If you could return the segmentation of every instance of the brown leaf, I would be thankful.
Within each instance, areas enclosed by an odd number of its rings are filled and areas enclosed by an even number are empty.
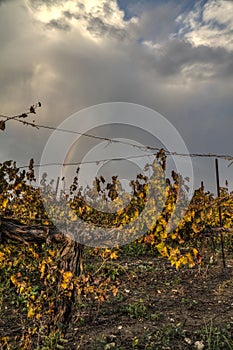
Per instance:
[[[3,130],[4,131],[6,126],[5,122],[1,120],[0,123],[0,130]]]

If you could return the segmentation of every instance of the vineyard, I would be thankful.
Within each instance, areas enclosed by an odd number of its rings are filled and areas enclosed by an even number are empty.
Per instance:
[[[104,177],[96,178],[92,188],[79,188],[78,176],[79,168],[68,193],[63,191],[57,196],[53,181],[48,183],[46,172],[37,188],[33,160],[29,164],[27,170],[19,168],[15,162],[7,161],[0,165],[0,264],[1,268],[0,287],[1,312],[0,329],[1,349],[200,349],[233,349],[233,298],[232,294],[233,278],[233,242],[231,229],[233,225],[233,194],[223,187],[217,198],[202,187],[195,191],[187,210],[181,211],[186,208],[189,179],[184,179],[173,171],[170,178],[164,182],[164,172],[166,165],[166,156],[161,149],[152,165],[148,165],[150,176],[138,174],[136,179],[131,181],[132,196],[125,192],[116,176],[112,176],[112,182],[106,183]],[[98,230],[99,226],[110,229],[105,248],[98,248]],[[112,247],[108,242],[114,242],[115,228],[122,231],[117,246]],[[144,234],[138,237],[130,224],[137,219],[137,229]],[[224,239],[224,262],[226,266],[222,267],[223,252],[221,248],[221,238]],[[87,231],[81,222],[89,223],[92,230]],[[108,214],[105,209],[110,204],[113,210]],[[220,227],[219,208],[221,208],[221,220],[224,227]],[[145,206],[148,210],[141,220]],[[92,205],[98,201],[98,210]],[[162,211],[157,210],[164,203]],[[122,229],[128,225],[128,231]],[[175,229],[168,230],[169,225]]]

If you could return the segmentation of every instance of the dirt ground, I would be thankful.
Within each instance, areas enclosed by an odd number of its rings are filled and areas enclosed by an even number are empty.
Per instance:
[[[211,340],[215,346],[218,329],[227,330],[233,342],[233,260],[227,260],[227,267],[223,270],[221,261],[201,268],[184,268],[177,270],[171,266],[166,260],[159,258],[154,259],[143,257],[125,259],[119,262],[122,267],[122,284],[118,298],[101,306],[99,311],[96,306],[92,312],[94,316],[90,321],[83,309],[83,318],[87,317],[87,322],[71,330],[73,345],[76,349],[189,349],[201,348],[202,344],[211,348]],[[205,344],[205,338],[210,344]]]
[[[233,339],[233,261],[228,257],[227,266],[224,270],[220,261],[200,267],[175,269],[164,258],[144,257],[122,257],[116,261],[120,275],[121,284],[117,298],[112,298],[100,305],[96,302],[92,305],[85,301],[79,308],[79,312],[74,313],[73,319],[66,336],[68,342],[64,344],[64,349],[99,350],[119,349],[117,350],[138,349],[232,349]],[[1,336],[17,337],[18,332],[22,332],[19,319],[21,316],[15,314],[11,306],[4,300],[0,324],[0,332]],[[2,344],[2,349],[6,349]]]

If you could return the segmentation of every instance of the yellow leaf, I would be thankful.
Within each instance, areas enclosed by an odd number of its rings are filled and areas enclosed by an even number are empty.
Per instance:
[[[187,257],[183,256],[180,258],[180,263],[183,263],[181,264],[186,265],[188,262]]]
[[[64,272],[63,275],[63,280],[65,281],[69,281],[70,280],[72,276],[72,272],[68,271],[66,272]]]
[[[49,225],[50,224],[49,221],[45,221],[44,220],[43,225]]]
[[[27,318],[30,318],[34,316],[35,314],[35,310],[34,312],[33,308],[29,308],[27,316],[29,317]]]
[[[162,232],[161,231],[160,236],[162,240],[166,239],[168,235],[167,232]]]
[[[5,259],[5,254],[2,252],[0,252],[0,262],[3,262]]]
[[[191,267],[195,266],[195,264],[192,257],[190,253],[187,253],[186,256],[188,260],[189,267]]]
[[[41,278],[45,277],[44,276],[46,265],[45,259],[44,261],[43,259],[41,266],[40,264],[39,270],[41,273]]]
[[[198,254],[198,250],[195,248],[193,248],[193,254],[195,258],[196,258]]]
[[[115,251],[111,253],[110,258],[113,259],[117,259],[118,258],[117,251]]]
[[[4,199],[2,204],[3,208],[7,208],[6,207],[8,203],[8,198],[6,198]]]
[[[1,336],[0,339],[0,341],[7,342],[8,342],[9,338],[9,336]]]
[[[48,253],[52,256],[56,255],[54,254],[56,253],[52,250],[48,250]]]
[[[68,272],[64,272],[62,278],[63,276],[63,280],[61,284],[61,285],[63,289],[67,289],[68,288],[68,284],[69,284],[73,275],[72,272],[66,271]]]
[[[157,248],[159,253],[163,256],[168,256],[168,252],[167,248],[164,243],[165,242],[160,242],[160,243],[156,245],[156,249]]]
[[[11,282],[16,286],[18,282],[15,276],[13,275],[11,275],[10,278]]]
[[[69,212],[68,217],[69,215],[70,220],[73,222],[77,221],[78,218],[76,214],[72,211],[73,212]]]
[[[26,288],[22,285],[21,287],[20,285],[20,293],[22,293],[25,289]]]

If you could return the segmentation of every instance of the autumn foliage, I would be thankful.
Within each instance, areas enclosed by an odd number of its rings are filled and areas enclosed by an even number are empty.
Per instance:
[[[201,188],[196,191],[187,209],[180,218],[178,205],[186,207],[188,179],[184,180],[179,174],[172,172],[171,179],[164,181],[164,174],[166,159],[162,151],[154,162],[146,167],[153,173],[150,177],[139,173],[136,179],[131,181],[132,195],[127,194],[115,175],[110,183],[106,184],[103,178],[95,179],[93,187],[83,190],[79,188],[78,177],[78,169],[69,193],[61,192],[58,197],[53,187],[53,183],[47,183],[46,173],[42,179],[39,189],[36,185],[33,160],[29,163],[28,169],[20,169],[14,161],[7,161],[0,165],[0,217],[35,227],[42,226],[49,229],[54,226],[51,217],[63,223],[76,223],[80,220],[91,223],[93,228],[92,232],[88,232],[91,241],[95,241],[95,228],[99,226],[120,229],[137,219],[139,223],[137,227],[143,234],[139,237],[135,235],[131,225],[129,230],[121,236],[124,244],[125,234],[130,235],[131,247],[141,247],[145,251],[167,258],[177,269],[182,265],[194,266],[202,261],[199,249],[200,239],[206,229],[219,226],[218,208],[221,204],[224,224],[226,228],[232,226],[233,195],[226,189],[222,189],[221,198],[216,198],[210,193]],[[91,298],[97,302],[103,302],[111,296],[116,297],[120,284],[120,278],[105,267],[108,261],[117,261],[122,249],[120,245],[114,248],[86,248],[86,253],[99,258],[101,262],[96,271],[85,271],[85,263],[83,270],[76,274],[71,270],[62,267],[62,246],[52,244],[49,240],[41,244],[35,242],[24,246],[15,244],[14,240],[7,240],[7,245],[3,238],[0,253],[0,266],[3,272],[3,278],[8,278],[18,294],[21,302],[25,308],[28,318],[32,318],[39,322],[43,319],[47,327],[56,326],[58,321],[56,317],[59,306],[58,301],[70,300],[74,302],[83,298]],[[86,203],[97,201],[101,198],[98,210]],[[113,209],[110,214],[105,212],[105,208],[110,202]],[[167,229],[172,220],[176,224],[172,230]],[[141,219],[141,214],[147,205],[146,215]],[[159,215],[157,209],[161,203],[164,204]]]

